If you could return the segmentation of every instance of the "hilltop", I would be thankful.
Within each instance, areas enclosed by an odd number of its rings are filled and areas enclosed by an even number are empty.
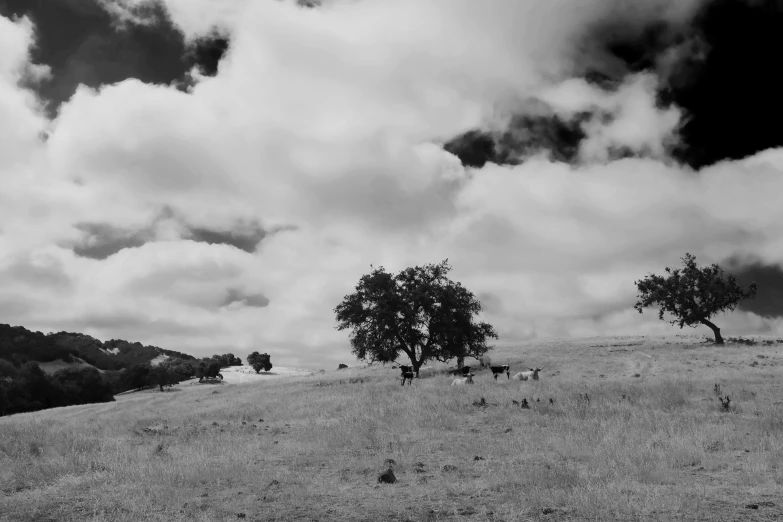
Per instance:
[[[373,365],[266,380],[194,385],[183,382],[166,392],[146,391],[116,397],[117,402],[60,408],[0,418],[0,512],[13,521],[102,519],[120,522],[138,520],[400,520],[510,521],[525,520],[780,520],[783,514],[779,493],[783,480],[783,340],[756,336],[716,346],[701,336],[680,335],[663,337],[637,336],[531,341],[490,351],[494,364],[511,364],[512,373],[533,366],[545,367],[540,381],[519,382],[502,378],[495,382],[489,370],[476,368],[475,386],[452,387],[453,377],[437,374],[400,387],[399,372],[388,365]],[[391,467],[397,482],[381,485],[377,477]],[[529,410],[519,407],[523,397],[530,402]],[[731,400],[724,408],[717,395]]]

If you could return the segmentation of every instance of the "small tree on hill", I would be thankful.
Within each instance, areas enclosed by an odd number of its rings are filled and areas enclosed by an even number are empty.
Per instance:
[[[142,390],[147,384],[150,370],[150,366],[147,364],[142,364],[140,365],[134,365],[126,369],[123,373],[121,379],[128,389]]]
[[[159,386],[161,392],[164,391],[163,387],[175,383],[176,377],[169,369],[166,365],[161,364],[151,368],[148,377],[149,384],[155,385]]]
[[[258,374],[262,369],[267,372],[271,370],[273,366],[269,354],[265,353],[260,355],[259,352],[255,351],[247,357],[247,361],[253,368]]]
[[[236,357],[230,353],[225,354],[217,354],[213,355],[210,359],[215,361],[219,364],[220,368],[225,368],[233,366],[242,366],[242,362],[240,358]]]
[[[674,325],[695,327],[701,324],[708,326],[714,332],[716,344],[723,344],[723,339],[717,326],[710,321],[711,317],[720,312],[733,311],[741,300],[755,297],[757,287],[753,282],[747,289],[739,285],[733,275],[727,274],[716,264],[706,267],[698,267],[694,256],[687,253],[683,259],[684,267],[680,269],[665,268],[666,276],[648,275],[645,279],[635,282],[639,292],[638,299],[634,307],[641,314],[646,307],[659,306],[659,319],[663,320],[665,312],[675,316],[669,322]]]
[[[344,297],[343,301],[334,309],[338,323],[337,330],[351,329],[350,340],[353,354],[359,359],[371,362],[393,362],[402,354],[407,355],[417,375],[423,363],[431,359],[446,362],[456,357],[478,357],[489,350],[488,339],[498,337],[491,324],[474,320],[481,311],[481,305],[474,295],[457,282],[452,281],[446,276],[451,269],[447,259],[439,264],[430,264],[404,269],[396,275],[388,274],[383,267],[376,268],[369,274],[362,276],[353,293]]]
[[[217,377],[220,372],[221,367],[219,361],[210,359],[200,361],[196,369],[196,375],[199,379],[199,382],[202,382],[204,378],[213,379]]]
[[[195,375],[196,371],[195,365],[190,361],[176,358],[172,358],[160,364],[159,366],[165,367],[169,374],[171,383],[175,384],[188,379]]]

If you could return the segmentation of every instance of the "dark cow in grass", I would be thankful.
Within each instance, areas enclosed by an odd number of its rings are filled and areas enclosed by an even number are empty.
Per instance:
[[[501,366],[491,366],[490,368],[493,374],[495,380],[497,380],[498,376],[504,373],[506,374],[508,379],[510,379],[510,365],[503,365]]]
[[[402,384],[400,385],[404,386],[407,379],[409,387],[412,383],[412,380],[414,376],[413,366],[400,365],[399,368],[401,370]]]

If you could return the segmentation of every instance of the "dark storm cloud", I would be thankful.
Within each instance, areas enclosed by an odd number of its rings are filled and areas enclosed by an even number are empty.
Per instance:
[[[780,53],[783,48],[783,2],[776,0],[716,0],[707,5],[697,18],[694,29],[707,46],[705,60],[687,69],[692,75],[687,80],[671,84],[665,98],[684,108],[689,118],[681,131],[684,146],[676,153],[680,159],[695,167],[714,163],[726,159],[739,159],[769,148],[783,145],[783,129],[778,123],[783,117],[783,76],[779,72]]]
[[[270,302],[268,298],[262,294],[247,294],[237,289],[228,289],[226,298],[220,306],[227,306],[235,302],[239,302],[248,307],[256,307],[260,308],[268,306]]]
[[[582,114],[567,120],[550,112],[549,114],[517,114],[512,117],[506,129],[499,131],[472,130],[445,142],[444,149],[458,157],[466,167],[481,168],[488,162],[504,165],[517,165],[529,157],[541,152],[547,152],[554,161],[572,162],[578,154],[580,142],[587,136],[581,126],[590,115]]]
[[[637,12],[632,2],[626,8],[617,10],[613,18],[603,18],[600,22],[584,28],[573,51],[577,57],[570,77],[580,78],[608,93],[615,92],[630,74],[645,71],[667,71],[667,77],[675,66],[671,64],[673,49],[680,50],[690,41],[687,26],[682,24],[671,24],[654,14]],[[573,163],[579,160],[580,143],[588,137],[583,127],[592,121],[609,124],[613,116],[596,108],[567,118],[558,114],[537,100],[529,100],[512,115],[504,129],[475,129],[449,140],[443,148],[459,157],[465,166],[480,167],[487,162],[508,165],[516,165],[533,155],[546,151],[552,160]],[[608,151],[612,159],[649,155],[647,151],[633,151],[627,147]]]
[[[189,68],[198,67],[202,75],[213,76],[217,74],[218,64],[227,51],[229,44],[228,38],[216,31],[214,31],[208,35],[197,38],[185,55],[185,62]]]
[[[95,0],[0,0],[0,15],[5,17],[28,16],[35,25],[36,45],[32,52],[32,62],[51,66],[51,79],[30,85],[47,104],[48,113],[53,116],[61,104],[71,97],[80,83],[95,88],[133,78],[149,83],[185,85],[190,67],[198,66],[204,75],[214,75],[219,61],[228,46],[227,38],[216,34],[199,39],[191,49],[187,48],[182,34],[172,23],[162,3],[154,1],[143,5],[144,18],[152,23],[138,25],[130,23],[120,24]]]
[[[732,257],[720,266],[726,266],[725,270],[735,275],[739,283],[746,285],[756,282],[758,288],[755,299],[744,300],[737,308],[755,313],[760,316],[772,318],[783,317],[783,267],[776,264],[771,265],[762,263],[756,260],[741,259],[737,257]]]
[[[680,131],[681,144],[672,152],[676,159],[697,169],[727,159],[739,159],[783,144],[783,128],[775,124],[783,115],[783,79],[776,68],[783,45],[783,3],[779,0],[712,0],[705,2],[690,24],[672,26],[653,21],[641,26],[622,27],[610,21],[596,28],[588,36],[589,44],[602,59],[590,62],[593,69],[587,79],[601,86],[607,85],[607,80],[618,80],[629,72],[656,71],[663,81],[658,94],[660,106],[676,105],[684,110],[685,121]]]
[[[761,151],[783,145],[783,127],[776,124],[783,116],[783,75],[776,69],[783,44],[783,0],[705,0],[690,22],[672,24],[655,17],[630,23],[626,16],[619,14],[613,19],[605,19],[585,31],[578,46],[581,55],[573,74],[607,91],[613,91],[630,73],[655,72],[661,80],[657,95],[658,108],[676,106],[683,110],[683,124],[679,130],[680,142],[669,151],[675,159],[696,169],[724,160],[745,158]],[[498,150],[502,134],[484,129],[475,129],[449,141],[446,149],[458,155],[466,166],[478,167],[488,161],[513,164],[531,148],[526,142],[519,143],[519,153],[501,154]],[[573,160],[575,147],[567,140],[542,140],[534,146],[551,148],[553,158]],[[552,121],[543,126],[549,129],[562,129],[562,122]],[[629,151],[619,151],[621,157],[632,155]]]

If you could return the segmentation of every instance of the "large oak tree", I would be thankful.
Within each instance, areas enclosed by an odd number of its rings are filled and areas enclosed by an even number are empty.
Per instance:
[[[447,259],[439,264],[430,264],[405,269],[393,276],[382,267],[374,268],[371,273],[362,276],[353,293],[344,297],[343,301],[334,309],[338,323],[337,330],[351,329],[350,340],[353,354],[359,359],[371,362],[393,362],[404,353],[409,358],[416,374],[425,361],[432,359],[446,362],[455,357],[478,357],[491,349],[486,340],[498,337],[491,324],[475,320],[483,308],[475,296],[459,283],[450,280],[447,275],[451,269]]]
[[[701,324],[708,326],[714,332],[716,344],[724,344],[719,327],[710,321],[713,315],[726,311],[733,311],[741,300],[755,297],[757,287],[754,282],[746,288],[740,285],[732,274],[727,274],[716,264],[706,267],[699,267],[693,255],[687,253],[683,259],[684,268],[665,268],[666,276],[648,275],[645,279],[635,282],[639,292],[638,299],[634,307],[641,314],[645,307],[659,306],[659,319],[663,320],[666,312],[675,317],[668,322],[674,325],[695,327]]]

